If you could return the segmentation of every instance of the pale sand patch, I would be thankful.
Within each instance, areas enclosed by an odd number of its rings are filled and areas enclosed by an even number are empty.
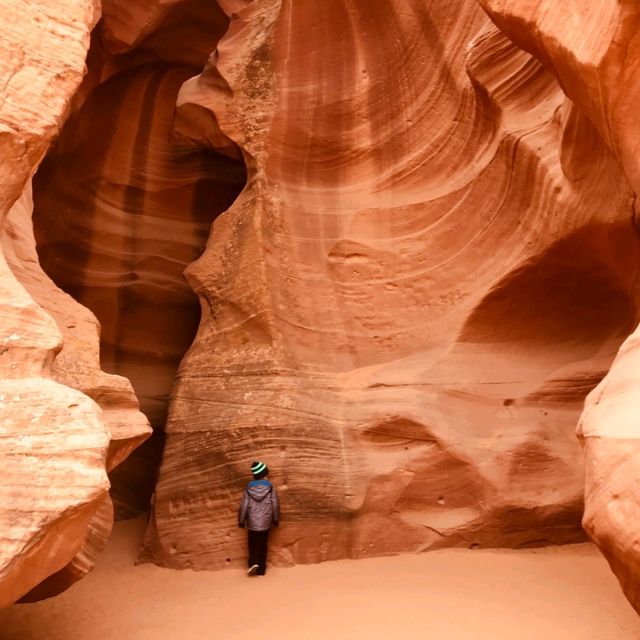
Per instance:
[[[5,640],[246,640],[262,638],[296,640],[444,639],[449,640],[628,640],[640,638],[640,619],[627,603],[607,565],[594,546],[587,544],[526,551],[454,550],[353,561],[341,561],[283,569],[270,569],[266,577],[247,578],[242,571],[200,572],[166,570],[151,565],[133,566],[143,524],[140,519],[118,524],[109,545],[94,571],[58,598],[31,605],[18,605],[0,612],[0,639]]]

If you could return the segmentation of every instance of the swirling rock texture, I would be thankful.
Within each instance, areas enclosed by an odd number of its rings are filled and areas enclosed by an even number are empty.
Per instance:
[[[191,7],[163,5],[156,15],[151,5],[127,5],[133,13],[144,9],[151,13],[133,18],[119,8],[106,13],[102,29],[107,48],[114,48],[120,57],[104,57],[99,73],[103,77],[65,127],[54,150],[47,156],[36,177],[34,222],[39,255],[44,269],[58,285],[97,315],[101,325],[101,362],[106,371],[126,376],[132,383],[143,410],[158,433],[111,475],[113,496],[119,516],[133,515],[147,509],[159,462],[169,391],[179,363],[195,334],[200,314],[198,301],[182,275],[184,268],[202,253],[212,220],[232,203],[245,181],[244,165],[208,149],[196,148],[176,139],[171,130],[179,86],[199,70],[183,63],[194,58],[194,42],[199,43],[198,28],[181,41],[165,23],[179,24],[176,10],[188,11]],[[210,51],[226,25],[226,17],[216,5],[190,17],[202,17],[202,29],[209,29],[208,43],[199,46]],[[171,34],[171,47],[162,47],[164,32]],[[132,43],[139,43],[143,53],[128,50]],[[200,69],[208,57],[200,53]],[[136,24],[145,26],[140,34],[135,31]],[[161,61],[153,51],[165,53]]]
[[[106,374],[100,369],[99,354],[98,325],[95,316],[55,286],[43,272],[38,263],[31,221],[32,205],[30,183],[22,196],[6,217],[1,237],[5,256],[15,275],[31,296],[55,321],[62,335],[62,349],[52,363],[51,374],[56,381],[82,392],[94,400],[101,409],[100,416],[109,437],[108,448],[101,461],[101,466],[108,472],[121,463],[151,433],[147,419],[139,410],[139,406],[131,385],[125,378]],[[41,583],[24,598],[29,601],[53,595],[62,591],[92,568],[109,535],[113,521],[112,501],[109,495],[104,495],[98,509],[90,522],[81,547],[70,563]]]
[[[102,5],[103,18],[99,27],[101,50],[117,58],[111,60],[118,66],[128,66],[141,59],[160,59],[170,63],[188,65],[201,70],[228,25],[228,18],[216,2],[203,2],[197,0],[103,0]]]
[[[573,0],[561,10],[549,1],[375,0],[219,0],[219,5],[191,0],[103,0],[104,19],[92,35],[88,74],[80,84],[98,6],[89,1],[7,2],[2,25],[4,102],[0,104],[0,240],[0,392],[2,479],[0,486],[0,605],[54,595],[90,569],[114,518],[105,471],[111,471],[120,514],[139,512],[154,478],[153,452],[114,469],[150,432],[126,375],[153,425],[162,432],[170,387],[174,382],[163,461],[145,544],[145,557],[171,567],[218,568],[244,560],[244,536],[234,528],[237,500],[251,459],[266,458],[282,493],[284,527],[273,537],[273,556],[279,564],[422,550],[448,545],[519,546],[580,540],[585,477],[575,430],[585,396],[605,376],[619,347],[640,320],[640,249],[634,224],[634,193],[638,191],[635,47],[639,11],[629,2]],[[611,562],[632,602],[638,608],[637,501],[632,492],[637,445],[632,409],[639,335],[628,338],[604,381],[590,395],[579,429],[587,457],[585,525]],[[71,110],[72,114],[34,179],[35,240],[32,231],[30,178]],[[187,277],[199,298],[202,316],[180,273],[188,263]],[[214,220],[206,252],[198,258]]]
[[[231,18],[229,28],[201,75],[185,83],[178,97],[177,127],[182,138],[233,154],[239,146],[248,168],[248,185],[230,209],[216,220],[207,250],[186,272],[204,309],[198,335],[182,363],[173,394],[162,466],[146,541],[146,557],[171,567],[218,568],[244,560],[244,539],[233,523],[238,496],[252,458],[265,458],[282,493],[284,523],[273,540],[274,559],[281,564],[419,550],[448,545],[520,545],[579,540],[584,478],[580,449],[573,433],[585,396],[605,374],[619,346],[639,320],[638,241],[631,222],[633,193],[597,126],[565,97],[553,73],[491,25],[479,6],[461,0],[343,1],[226,0],[219,2]]]
[[[38,266],[31,226],[30,178],[68,112],[70,102],[82,80],[90,32],[99,16],[95,2],[22,2],[4,2],[1,29],[0,83],[3,88],[0,116],[2,167],[0,174],[0,373],[0,466],[2,470],[0,485],[0,606],[6,606],[48,580],[47,594],[56,593],[89,569],[111,526],[106,470],[148,434],[148,425],[126,380],[105,377],[98,368],[96,323],[93,317],[55,287]]]
[[[560,10],[554,3],[542,0],[527,3],[507,0],[483,0],[483,4],[493,19],[514,41],[537,57],[556,75],[564,91],[593,123],[618,159],[636,194],[640,191],[640,122],[637,106],[640,95],[640,46],[637,35],[640,24],[640,7],[629,1],[591,3],[586,0],[574,0]],[[640,360],[638,328],[624,344],[611,370],[599,386],[589,396],[577,431],[583,442],[587,465],[584,526],[608,559],[631,603],[640,613],[640,500],[637,489],[640,472],[640,428],[636,409],[640,396],[637,373]]]

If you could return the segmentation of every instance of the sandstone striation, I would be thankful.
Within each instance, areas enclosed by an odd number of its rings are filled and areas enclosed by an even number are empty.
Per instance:
[[[286,564],[459,546],[523,546],[579,540],[586,484],[585,527],[605,553],[632,603],[640,610],[637,477],[636,378],[640,312],[640,248],[635,197],[639,188],[636,39],[640,10],[630,2],[573,0],[560,6],[548,0],[365,0],[312,2],[273,0],[103,0],[101,24],[95,0],[6,2],[0,27],[0,80],[5,89],[0,108],[0,442],[0,605],[56,595],[90,570],[110,531],[114,513],[107,472],[119,516],[143,511],[153,485],[167,417],[165,449],[143,556],[170,568],[220,568],[244,561],[244,534],[234,527],[237,502],[252,459],[266,459],[281,493],[283,526],[273,537],[273,561]],[[589,393],[578,431],[586,457],[586,475],[574,429]],[[150,433],[149,420],[157,432],[150,445],[130,455]]]
[[[54,150],[49,154],[36,176],[34,220],[39,257],[46,272],[79,302],[93,310],[101,321],[101,360],[106,369],[126,376],[133,384],[144,411],[154,425],[163,425],[166,413],[166,399],[176,369],[197,328],[199,307],[181,274],[185,267],[199,256],[213,218],[233,201],[243,177],[236,163],[231,163],[211,152],[176,143],[169,137],[179,86],[194,73],[191,68],[149,63],[121,72],[99,86],[67,124]]]
[[[637,116],[637,104],[640,97],[640,51],[637,36],[640,19],[640,8],[632,2],[612,2],[591,3],[586,0],[575,0],[563,7],[545,0],[525,3],[518,0],[481,0],[496,24],[518,44],[541,60],[557,77],[564,91],[594,124],[617,158],[636,194],[640,191],[640,121]],[[611,370],[599,386],[589,396],[578,430],[586,457],[586,507],[583,525],[608,559],[631,603],[640,612],[640,529],[637,523],[640,504],[636,489],[640,475],[637,461],[640,450],[640,430],[635,407],[640,394],[637,388],[638,329],[624,344]],[[637,206],[633,214],[637,233]]]
[[[125,378],[107,374],[100,369],[99,342],[99,328],[95,316],[62,291],[44,274],[38,263],[31,222],[32,204],[30,183],[24,193],[8,214],[0,237],[6,258],[14,274],[32,297],[55,321],[63,338],[62,347],[52,364],[50,374],[58,382],[81,391],[95,401],[101,410],[100,415],[109,436],[109,445],[101,465],[109,472],[122,462],[135,448],[149,436],[150,430],[146,417],[138,410],[139,406],[131,385]],[[110,497],[106,494],[90,523],[79,551],[70,563],[39,585],[34,592],[27,595],[30,599],[50,596],[62,591],[92,568],[109,535],[113,519],[113,510]]]
[[[36,176],[34,224],[40,260],[47,274],[63,289],[96,314],[101,326],[100,359],[104,370],[124,376],[132,382],[142,410],[159,433],[164,426],[169,392],[179,362],[196,334],[200,313],[199,303],[181,273],[202,252],[212,220],[230,205],[244,182],[244,166],[210,150],[185,145],[173,138],[171,130],[177,93],[182,83],[196,72],[193,68],[150,61],[116,73],[90,93],[81,109],[70,119]],[[158,436],[112,475],[115,498],[120,515],[134,514],[147,509],[163,440]]]
[[[219,39],[227,29],[229,19],[216,2],[204,2],[197,0],[102,0],[102,19],[98,28],[101,50],[118,57],[113,61],[118,66],[130,66],[144,60],[157,60],[194,66],[194,74],[201,70]]]
[[[106,472],[148,435],[148,426],[126,379],[106,376],[99,368],[97,324],[93,316],[56,288],[39,268],[31,225],[31,199],[30,178],[68,112],[70,102],[83,77],[90,32],[99,16],[95,2],[78,0],[73,2],[5,2],[0,30],[3,53],[0,64],[3,98],[0,108],[0,144],[3,160],[0,175],[0,358],[0,460],[2,471],[0,486],[0,606],[6,606],[48,580],[45,596],[56,593],[89,570],[107,535],[112,522]]]
[[[448,545],[518,546],[579,539],[584,479],[580,450],[573,433],[585,396],[605,374],[620,344],[638,322],[638,241],[631,225],[632,191],[597,127],[565,97],[554,75],[490,24],[478,5],[462,2],[325,2],[223,1],[231,26],[201,75],[185,83],[178,99],[177,128],[185,139],[245,158],[248,184],[228,212],[217,218],[206,253],[186,271],[204,310],[198,334],[180,368],[171,403],[165,451],[146,546],[146,556],[171,567],[218,568],[244,559],[244,538],[234,527],[235,504],[252,458],[266,458],[282,493],[283,524],[274,537],[273,554],[280,564],[428,549]]]
[[[640,451],[639,430],[637,415],[638,392],[637,375],[640,349],[637,329],[623,344],[609,373],[589,396],[577,431],[582,440],[586,459],[586,481],[584,527],[607,558],[627,597],[636,610],[640,613],[640,555],[638,548],[640,529],[637,523],[640,500],[636,487],[640,472],[638,460]]]

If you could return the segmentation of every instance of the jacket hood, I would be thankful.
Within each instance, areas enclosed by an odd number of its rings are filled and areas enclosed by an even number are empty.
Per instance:
[[[247,487],[247,491],[250,497],[255,500],[259,502],[263,500],[270,492],[272,488],[271,483],[265,480],[260,480],[256,481],[251,481]]]

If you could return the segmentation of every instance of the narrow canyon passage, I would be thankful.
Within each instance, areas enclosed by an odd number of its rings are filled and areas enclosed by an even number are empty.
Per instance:
[[[94,313],[101,324],[101,365],[104,370],[130,379],[143,410],[154,428],[154,435],[110,474],[117,518],[133,515],[147,508],[160,459],[170,390],[179,364],[196,333],[200,317],[199,302],[183,276],[184,268],[202,254],[213,220],[230,206],[245,183],[244,164],[208,149],[196,148],[178,140],[173,133],[176,99],[182,83],[199,72],[196,67],[156,60],[124,68],[97,86],[67,123],[34,179],[34,227],[40,264],[57,285]]]
[[[639,500],[633,484],[640,475],[639,439],[640,249],[637,196],[640,189],[634,83],[640,10],[614,1],[592,13],[578,0],[571,20],[546,0],[324,0],[64,0],[9,0],[0,25],[0,41],[10,43],[0,61],[0,595],[0,632],[84,638],[191,636],[247,637],[258,630],[243,608],[258,595],[267,633],[303,638],[313,615],[297,617],[292,609],[321,611],[313,634],[338,638],[420,635],[426,616],[439,637],[518,637],[635,637],[638,626],[605,564],[606,559],[636,611],[640,611]],[[257,459],[264,461],[283,508],[274,507],[266,578],[247,579],[247,533],[237,505]],[[470,612],[466,629],[457,628],[461,612]]]

